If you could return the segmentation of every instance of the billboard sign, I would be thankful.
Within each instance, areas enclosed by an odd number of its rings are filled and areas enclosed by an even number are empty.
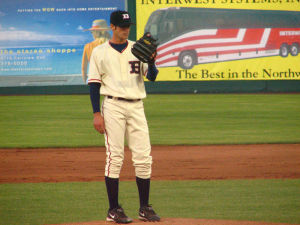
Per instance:
[[[105,20],[109,26],[109,16],[112,11],[125,8],[125,0],[117,0],[111,1],[107,0],[99,1],[92,0],[82,1],[78,0],[72,1],[63,1],[55,0],[51,1],[31,0],[26,1],[16,0],[10,1],[2,1],[0,7],[0,86],[40,85],[75,84],[83,84],[81,76],[81,64],[84,45],[89,42],[93,41],[93,36],[88,29],[92,26],[92,22],[98,19]]]
[[[160,71],[158,79],[163,81],[198,80],[300,80],[300,54],[300,16],[299,3],[288,1],[279,3],[264,1],[259,4],[248,0],[246,4],[237,4],[237,1],[219,1],[215,0],[210,2],[196,1],[157,1],[137,0],[137,21],[142,21],[138,25],[137,36],[139,37],[145,32],[150,32],[159,42],[156,64]]]

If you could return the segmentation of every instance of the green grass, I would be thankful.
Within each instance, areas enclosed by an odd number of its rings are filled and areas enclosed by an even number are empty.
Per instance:
[[[195,145],[210,144],[286,143],[300,143],[300,94],[278,94],[274,95],[246,94],[211,94],[209,95],[149,95],[145,101],[145,108],[149,126],[152,144],[176,145],[185,144]],[[245,180],[223,181],[153,181],[151,188],[151,202],[162,217],[176,217],[259,221],[293,223],[300,223],[300,179],[293,180]],[[104,145],[103,137],[94,131],[92,123],[92,115],[89,95],[60,95],[58,96],[0,96],[0,147],[14,148],[35,147],[75,147]],[[104,220],[107,209],[107,198],[104,182],[71,183],[0,184],[0,225],[27,224],[51,224],[69,222]],[[136,218],[138,203],[137,189],[134,182],[120,182],[120,200],[129,216]]]
[[[300,216],[299,212],[300,204],[300,179],[296,180],[252,180],[214,181],[152,181],[150,198],[151,202],[161,217],[171,217],[242,220],[293,223],[300,223]],[[80,182],[76,183],[54,183],[0,184],[0,225],[28,224],[32,225],[37,224],[54,224],[68,222],[76,222],[104,220],[106,215],[108,205],[107,200],[105,186],[104,182]],[[122,182],[120,184],[120,200],[128,215],[137,219],[138,199],[137,189],[135,182]]]
[[[268,143],[300,143],[300,94],[277,94],[273,95],[259,94],[207,94],[205,95],[149,95],[145,102],[145,109],[149,126],[152,144],[174,145],[232,144]],[[0,96],[0,147],[75,147],[104,145],[103,137],[94,131],[92,123],[92,111],[88,95],[61,95],[57,96]]]

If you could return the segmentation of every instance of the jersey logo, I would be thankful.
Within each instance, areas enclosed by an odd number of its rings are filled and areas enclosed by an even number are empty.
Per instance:
[[[130,66],[131,64],[131,69],[130,73],[133,74],[131,73],[140,74],[140,61],[129,61]]]

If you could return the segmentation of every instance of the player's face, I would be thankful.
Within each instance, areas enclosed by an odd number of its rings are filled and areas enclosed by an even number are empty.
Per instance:
[[[114,26],[112,27],[113,35],[118,41],[123,42],[127,40],[129,35],[130,30],[130,26],[122,27],[116,26]]]

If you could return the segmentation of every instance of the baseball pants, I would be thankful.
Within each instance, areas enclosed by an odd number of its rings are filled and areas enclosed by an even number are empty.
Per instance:
[[[106,159],[105,176],[112,178],[119,178],[120,172],[123,164],[124,156],[124,143],[126,137],[128,144],[128,146],[132,153],[132,159],[136,176],[143,179],[148,179],[151,175],[151,171],[152,157],[150,156],[151,148],[148,126],[144,111],[143,101],[142,100],[130,102],[122,100],[112,99],[105,97],[102,103],[102,114],[104,118],[105,126],[105,133]]]

